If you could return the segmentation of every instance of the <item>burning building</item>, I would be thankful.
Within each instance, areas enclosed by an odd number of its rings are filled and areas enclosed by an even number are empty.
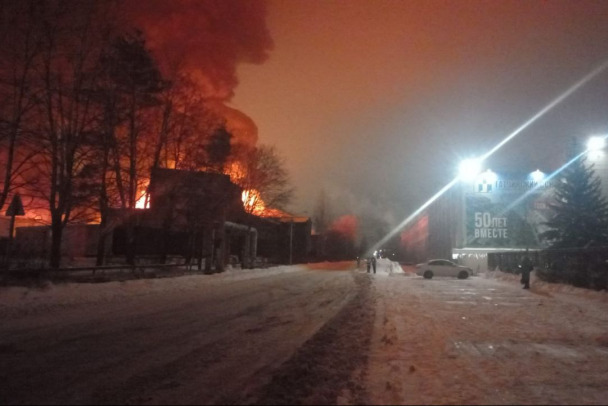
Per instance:
[[[128,248],[128,228],[131,221],[135,226],[135,246],[138,255],[180,255],[204,265],[207,270],[216,269],[221,270],[227,264],[237,262],[245,266],[253,266],[259,255],[272,263],[306,262],[310,244],[310,222],[309,218],[289,217],[263,217],[247,213],[244,208],[242,188],[231,182],[229,175],[219,173],[164,169],[152,169],[149,191],[150,209],[130,211],[127,215],[116,210],[115,215],[123,218],[122,224],[114,231],[113,244],[113,254],[124,255]]]
[[[164,262],[170,257],[181,257],[207,271],[222,271],[227,264],[238,264],[244,267],[259,265],[259,261],[275,264],[301,263],[308,261],[311,245],[311,220],[307,217],[298,217],[275,209],[269,210],[262,216],[249,213],[244,208],[243,189],[231,181],[230,176],[221,173],[154,168],[152,172],[148,189],[149,203],[145,209],[112,209],[108,223],[111,229],[105,255],[111,257],[128,256],[130,248],[135,257],[153,262]],[[71,257],[92,257],[97,254],[98,224],[67,226],[61,254]],[[16,243],[28,249],[28,256],[37,257],[48,253],[50,241],[50,228],[46,226],[34,227],[21,227],[17,228]]]

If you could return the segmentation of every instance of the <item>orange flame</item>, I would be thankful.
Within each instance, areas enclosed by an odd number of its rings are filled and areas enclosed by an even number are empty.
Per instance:
[[[263,201],[260,197],[258,191],[253,189],[248,190],[244,190],[242,193],[242,200],[245,208],[247,212],[251,213],[258,216],[263,216],[266,209],[265,205]]]
[[[242,194],[242,200],[244,207],[247,212],[260,217],[285,217],[290,215],[278,209],[267,207],[260,195],[259,191],[250,188],[246,189],[244,187]],[[231,181],[237,185],[244,186],[243,183],[246,178],[246,170],[243,165],[238,162],[234,162],[227,168],[226,172],[230,177]]]
[[[148,190],[149,180],[143,187],[143,188],[138,191],[139,198],[137,198],[135,206],[136,209],[149,209],[150,207],[149,194]]]
[[[225,170],[226,174],[230,176],[231,181],[236,184],[240,184],[243,180],[245,177],[245,170],[243,166],[243,165],[238,162],[232,162]]]

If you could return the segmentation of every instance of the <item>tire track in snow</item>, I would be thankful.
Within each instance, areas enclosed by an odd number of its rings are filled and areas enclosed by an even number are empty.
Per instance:
[[[304,344],[297,352],[276,371],[270,383],[251,399],[247,399],[247,404],[282,405],[287,404],[360,404],[365,403],[366,396],[363,385],[365,371],[375,315],[374,299],[371,294],[371,281],[369,275],[353,273],[357,289],[345,304],[341,311]]]

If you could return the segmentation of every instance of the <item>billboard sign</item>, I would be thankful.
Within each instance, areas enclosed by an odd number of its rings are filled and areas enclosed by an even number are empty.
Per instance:
[[[538,235],[547,229],[543,224],[551,215],[548,203],[552,198],[552,187],[549,181],[535,180],[526,176],[499,176],[495,174],[491,177],[482,175],[475,181],[474,190],[467,191],[464,196],[465,210],[465,247],[476,248],[543,248],[545,245]]]

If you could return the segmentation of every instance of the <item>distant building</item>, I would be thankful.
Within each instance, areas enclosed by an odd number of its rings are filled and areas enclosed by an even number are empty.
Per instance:
[[[263,257],[265,263],[282,264],[308,262],[310,247],[311,222],[309,218],[294,216],[281,212],[282,217],[258,217],[245,212],[242,201],[242,189],[231,181],[227,174],[157,168],[152,170],[148,191],[150,204],[148,209],[112,209],[109,216],[110,235],[105,254],[109,256],[126,256],[131,249],[136,258],[153,257],[162,262],[169,256],[180,256],[208,270],[221,270],[229,264],[239,264],[245,267],[259,265],[257,257]],[[66,226],[62,246],[62,255],[72,257],[97,255],[97,243],[99,236],[99,225],[75,225]],[[33,256],[45,256],[50,250],[50,226],[17,227],[16,241],[21,251]]]
[[[518,251],[528,249],[534,250],[545,248],[546,244],[538,237],[547,228],[542,224],[551,218],[548,203],[553,196],[553,189],[550,182],[538,171],[530,174],[516,173],[497,173],[486,171],[478,176],[474,181],[462,181],[443,194],[416,218],[400,235],[407,260],[418,262],[428,259],[437,258],[455,259],[461,263],[476,268],[486,267],[488,252]]]
[[[257,253],[257,229],[246,224],[248,217],[243,208],[241,197],[242,189],[232,182],[227,174],[155,168],[151,173],[149,188],[150,209],[124,211],[115,209],[112,215],[121,219],[120,225],[115,229],[113,241],[113,253],[119,255],[127,255],[130,249],[134,249],[137,255],[159,255],[162,259],[168,255],[182,255],[188,260],[196,261],[208,270],[215,269],[221,270],[232,261],[232,256],[237,256],[240,262],[250,263]]]

